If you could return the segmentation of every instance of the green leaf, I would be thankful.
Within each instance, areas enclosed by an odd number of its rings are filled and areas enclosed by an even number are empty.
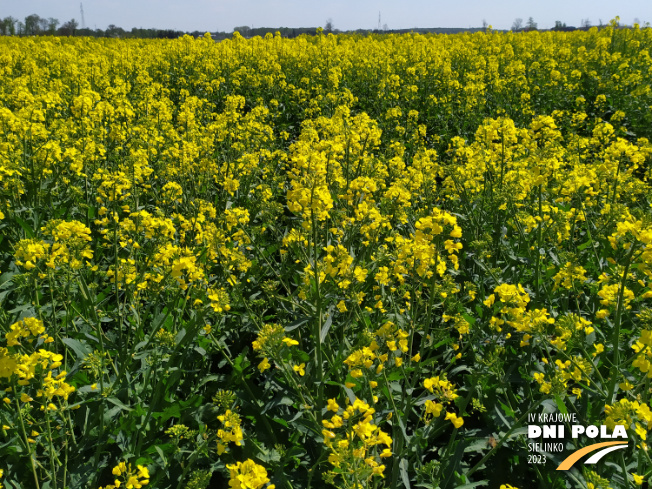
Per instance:
[[[476,321],[476,320],[474,317],[467,313],[463,313],[462,316],[470,325],[475,325]]]
[[[265,258],[273,254],[278,250],[280,249],[281,245],[277,243],[270,246],[265,249],[262,254]]]
[[[198,385],[198,387],[200,387],[206,384],[206,383],[218,380],[221,377],[217,375],[210,375],[208,376],[203,378],[201,382]]]
[[[281,396],[279,395],[271,401],[267,403],[261,412],[262,415],[271,409],[276,407],[280,405],[289,406],[294,404],[293,400],[286,396]]]
[[[246,360],[246,357],[244,353],[243,353],[239,355],[239,356],[235,358],[233,362],[233,366],[234,370],[238,373],[242,373],[250,364],[251,363]]]
[[[26,236],[29,238],[35,238],[35,234],[33,230],[26,221],[16,216],[14,218],[15,220],[21,227],[25,232]]]
[[[468,366],[464,365],[461,365],[451,370],[449,375],[454,375],[464,371],[468,372],[472,372],[471,371]]]
[[[178,333],[175,338],[175,342],[178,346],[179,345],[186,335],[186,333],[187,333],[185,328],[182,328]]]
[[[286,332],[290,332],[309,322],[312,318],[308,316],[304,316],[304,317],[297,320],[291,323],[286,327],[284,328]]]
[[[495,411],[500,419],[504,423],[506,427],[511,428],[511,424],[505,417],[498,406],[495,406]],[[501,405],[503,404],[501,403],[500,403]]]
[[[122,410],[131,411],[133,411],[133,409],[127,406],[118,399],[114,397],[108,397],[106,400]]]
[[[0,284],[1,288],[5,288],[10,285],[10,281],[13,277],[17,275],[15,272],[5,272],[0,275]]]
[[[499,401],[502,408],[506,415],[511,417],[513,418],[515,417],[515,413],[514,412],[510,407],[503,403]]]
[[[357,398],[357,397],[349,387],[344,386],[344,389],[351,404],[353,404]]]
[[[286,428],[289,428],[289,426],[287,422],[281,418],[273,418],[273,422],[274,421],[283,426]]]
[[[484,480],[480,481],[466,484],[459,486],[456,487],[456,489],[470,489],[481,486],[485,486],[490,482],[487,480]]]
[[[476,440],[472,442],[465,448],[465,452],[471,452],[469,453],[479,454],[485,450],[489,447],[487,438],[482,438]]]
[[[61,341],[75,353],[77,361],[81,361],[89,355],[93,351],[87,344],[75,339],[69,338],[63,338]]]
[[[399,471],[403,484],[406,489],[410,489],[410,484],[408,472],[408,463],[407,459],[403,458],[402,458],[399,463]]]
[[[566,407],[559,395],[555,395],[555,402],[561,414],[567,414],[568,412]]]
[[[162,412],[158,412],[151,415],[156,419],[160,419],[164,422],[171,418],[180,418],[180,409],[178,403],[168,407]]]
[[[327,335],[329,330],[330,330],[332,323],[332,317],[330,314],[322,327],[320,334],[320,341],[323,342]]]

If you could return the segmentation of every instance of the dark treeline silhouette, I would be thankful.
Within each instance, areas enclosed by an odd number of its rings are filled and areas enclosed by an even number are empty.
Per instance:
[[[134,38],[177,38],[187,34],[199,36],[205,33],[197,31],[190,33],[176,30],[151,28],[147,29],[134,27],[129,31],[114,25],[109,25],[106,30],[99,29],[81,28],[76,20],[72,19],[61,24],[57,18],[43,18],[36,14],[28,15],[23,21],[10,16],[0,19],[0,35],[9,36],[45,36],[49,35],[68,36],[105,37]]]
[[[205,31],[186,32],[172,29],[140,28],[135,27],[128,31],[112,24],[104,30],[100,29],[80,28],[79,24],[74,18],[61,24],[57,18],[43,18],[36,14],[28,15],[23,21],[10,16],[0,19],[0,36],[74,36],[97,37],[126,38],[160,38],[173,39],[188,34],[195,37],[203,36]],[[342,31],[332,28],[332,23],[329,18],[326,31],[315,27],[306,27],[296,28],[282,27],[278,28],[241,26],[235,27],[232,32],[214,32],[210,34],[214,40],[222,40],[232,37],[234,31],[239,32],[243,37],[248,38],[278,33],[283,37],[292,38],[302,35],[315,35],[319,32],[330,33],[346,33],[362,35],[377,34],[431,33],[440,34],[451,34],[463,32],[476,32],[486,30],[486,27],[468,28],[423,28],[401,29],[387,29],[386,24],[384,29],[361,29],[346,31]],[[516,19],[512,28],[513,32],[520,31],[537,30],[537,25],[530,16],[527,23],[523,24],[522,19]],[[582,21],[582,27],[567,26],[558,20],[552,30],[560,31],[587,30],[590,26],[588,19]]]
[[[196,37],[203,36],[206,31],[198,31],[188,32],[170,29],[142,28],[134,28],[127,30],[111,24],[105,30],[99,29],[81,28],[77,20],[72,19],[61,24],[58,19],[41,17],[35,13],[21,20],[10,16],[0,19],[0,36],[50,36],[54,35],[63,36],[105,37],[122,38],[162,38],[173,39],[188,34]],[[296,37],[303,34],[315,35],[318,29],[314,27],[302,28],[252,28],[248,26],[235,27],[232,32],[215,32],[211,34],[214,39],[219,40],[231,37],[234,31],[238,31],[244,37],[264,36],[268,33],[274,34],[278,31],[284,37]]]
[[[281,36],[289,38],[297,37],[304,34],[313,35],[317,33],[318,28],[314,27],[306,27],[294,28],[284,27],[276,28],[264,27],[254,28],[247,26],[238,26],[233,29],[233,32],[238,31],[244,38],[249,38],[258,36],[263,37],[269,33],[273,35],[277,32],[279,32]],[[233,33],[225,32],[216,32],[211,34],[215,40],[221,40],[231,37]]]

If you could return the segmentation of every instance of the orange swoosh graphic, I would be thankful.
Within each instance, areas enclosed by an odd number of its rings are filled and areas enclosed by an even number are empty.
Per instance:
[[[585,455],[601,448],[617,445],[627,445],[627,442],[614,441],[616,442],[604,442],[590,445],[586,447],[580,449],[574,452],[570,455],[560,464],[556,470],[569,470],[579,459]]]

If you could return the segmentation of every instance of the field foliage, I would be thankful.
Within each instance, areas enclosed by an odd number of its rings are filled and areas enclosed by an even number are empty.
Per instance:
[[[652,233],[650,167],[652,156],[652,29],[620,29],[614,20],[609,27],[581,32],[478,33],[454,35],[306,36],[291,40],[271,35],[213,42],[209,36],[168,41],[61,38],[0,38],[0,487],[41,489],[139,487],[182,489],[231,488],[369,488],[578,487],[596,489],[635,487],[652,471],[646,438],[652,421],[649,399],[652,369]],[[596,440],[567,438],[564,453],[547,453],[545,464],[528,463],[527,414],[574,413],[581,424],[625,425],[630,445],[593,465],[576,464],[568,473],[554,470],[569,452]]]

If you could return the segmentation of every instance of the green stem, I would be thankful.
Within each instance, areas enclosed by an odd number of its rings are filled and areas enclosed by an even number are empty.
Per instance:
[[[321,333],[323,325],[322,308],[322,302],[320,284],[320,278],[318,264],[318,236],[314,213],[314,211],[311,211],[311,217],[313,245],[313,266],[317,298],[317,319],[313,333],[315,344],[315,360],[317,372],[319,380],[316,411],[319,424],[321,424],[322,416],[323,399],[324,389],[324,377]],[[311,208],[314,197],[314,186],[313,184],[311,199]]]
[[[16,381],[12,381],[13,387],[14,398],[16,405],[17,411],[24,440],[26,449],[30,457],[31,466],[36,488],[40,489],[39,480],[37,475],[34,457],[33,452],[31,445],[28,440],[25,427],[22,413],[19,401],[17,397],[15,397],[17,393],[16,385]]]
[[[536,299],[539,304],[540,302],[540,268],[541,256],[542,234],[543,221],[542,210],[542,187],[540,183],[539,187],[538,204],[538,216],[540,220],[538,224],[538,236],[537,240],[536,261],[536,271],[535,269],[536,276],[535,280],[536,290]]]
[[[104,431],[104,410],[105,406],[104,387],[103,379],[104,375],[103,367],[99,377],[100,386],[99,399],[100,407],[99,405],[98,416],[99,427],[97,444],[94,456],[94,463],[97,468],[99,465],[99,459],[103,445]],[[96,317],[95,323],[98,331],[97,333],[100,344],[100,352],[106,352],[103,341],[103,333],[100,320]],[[95,477],[94,486],[98,485],[99,477],[100,474],[98,470]]]
[[[629,482],[628,474],[625,461],[624,455],[622,451],[620,453],[620,457],[621,467],[623,471],[623,477],[624,485],[623,489],[627,489],[630,487]]]
[[[49,411],[46,400],[45,413],[48,436],[49,448],[50,461],[50,465],[52,473],[51,475],[51,479],[54,483],[54,489],[58,489],[57,480],[54,450],[52,437],[52,433],[50,421]]]
[[[396,488],[398,482],[399,470],[398,466],[399,460],[399,456],[402,450],[403,436],[399,436],[399,430],[397,421],[392,423],[393,431],[393,437],[396,441],[396,446],[392,466],[392,475],[390,488]],[[383,376],[385,381],[385,385],[389,394],[389,397],[392,404],[394,417],[398,420],[400,415],[393,398],[392,391],[384,369],[382,370]]]
[[[579,205],[580,203],[580,208],[584,216],[584,221],[586,225],[585,227],[589,238],[590,246],[594,254],[596,261],[596,265],[600,267],[600,270],[602,270],[602,265],[596,250],[590,229],[589,221],[586,214],[582,201],[580,200]]]
[[[619,158],[619,161],[615,177],[614,176],[614,181],[611,202],[612,206],[615,202],[617,192],[618,180],[619,175],[621,166],[621,161]]]
[[[613,362],[610,373],[611,381],[606,402],[611,404],[614,400],[615,389],[618,382],[618,372],[620,368],[620,332],[622,317],[624,292],[628,273],[636,247],[633,242],[630,247],[622,277],[618,295],[616,316],[614,323],[614,330],[612,342],[613,351]]]

